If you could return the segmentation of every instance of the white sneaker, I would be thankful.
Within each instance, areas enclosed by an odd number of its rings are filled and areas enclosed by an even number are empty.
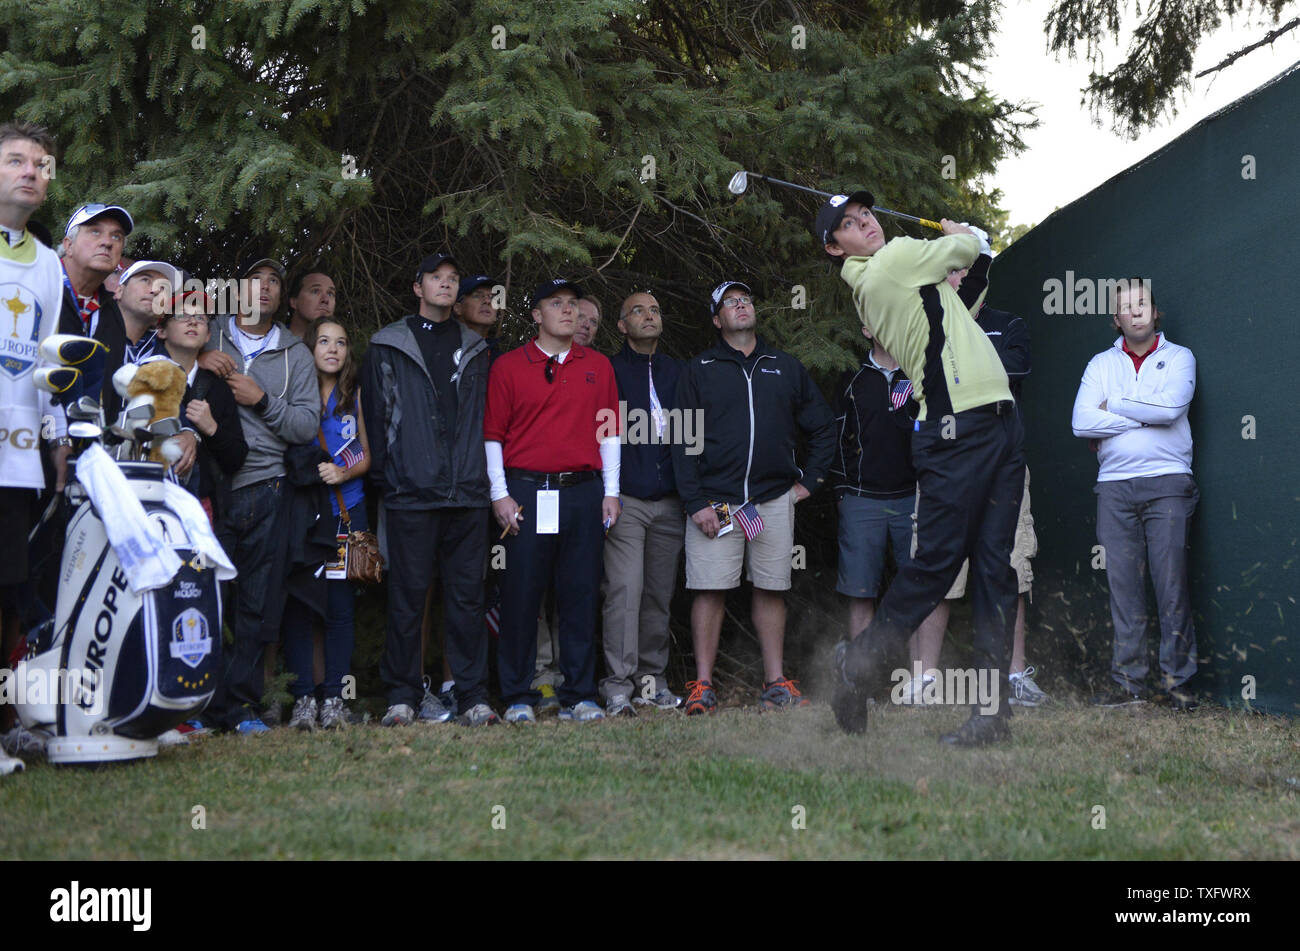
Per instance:
[[[563,720],[581,722],[589,722],[605,719],[605,714],[598,704],[589,700],[584,700],[570,707],[563,708],[559,715],[559,719]]]
[[[623,694],[616,694],[608,700],[606,708],[606,716],[611,717],[636,717],[637,715],[627,695]]]
[[[935,677],[931,675],[924,675],[920,678],[911,678],[903,687],[899,703],[906,705],[921,705],[935,702],[932,698],[925,698],[924,693],[925,687],[935,682]]]
[[[415,710],[408,704],[394,704],[389,707],[381,721],[382,725],[386,727],[403,726],[410,726],[415,721]]]
[[[25,770],[25,763],[20,759],[10,756],[2,751],[0,751],[0,775],[7,775]]]
[[[184,735],[177,729],[171,729],[159,735],[156,740],[159,747],[166,747],[184,745],[189,745],[188,737]]]
[[[312,732],[316,729],[317,705],[314,695],[305,695],[295,701],[289,723],[289,728]]]
[[[506,709],[504,717],[507,723],[526,725],[527,724],[535,724],[537,721],[536,713],[531,705],[519,703],[510,706]]]
[[[1035,667],[1029,666],[1023,672],[1010,674],[1008,680],[1012,691],[1012,695],[1009,701],[1011,705],[1030,707],[1036,707],[1049,701],[1049,697],[1036,684],[1032,678],[1035,671]]]

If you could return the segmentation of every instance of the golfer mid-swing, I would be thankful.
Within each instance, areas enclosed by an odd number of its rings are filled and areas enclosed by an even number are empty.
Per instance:
[[[944,237],[928,241],[902,237],[886,242],[866,191],[832,197],[817,214],[814,232],[827,254],[842,261],[841,276],[852,289],[857,312],[864,326],[898,361],[912,382],[920,410],[912,438],[912,455],[918,481],[915,560],[895,577],[880,603],[872,623],[836,652],[837,684],[833,705],[838,724],[849,733],[866,729],[868,692],[883,660],[915,630],[947,592],[965,558],[970,556],[976,683],[997,686],[981,703],[971,696],[972,716],[958,731],[940,737],[945,744],[976,747],[1010,737],[1007,681],[1018,590],[1010,559],[1024,479],[1023,438],[1005,372],[995,350],[969,312],[983,297],[991,256],[986,239],[967,226],[944,219]],[[959,293],[944,280],[951,268],[971,268]]]

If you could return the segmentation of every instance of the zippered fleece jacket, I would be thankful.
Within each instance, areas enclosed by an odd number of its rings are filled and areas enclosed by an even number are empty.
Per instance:
[[[370,476],[383,491],[383,504],[389,509],[418,510],[459,507],[487,507],[490,503],[484,437],[484,418],[491,353],[487,340],[462,324],[455,382],[458,401],[455,432],[450,432],[441,414],[438,393],[416,338],[404,316],[372,336],[363,362],[362,401],[371,454]]]
[[[252,377],[268,395],[268,405],[262,414],[251,406],[239,405],[239,419],[248,451],[243,465],[230,481],[233,491],[270,478],[285,476],[284,455],[289,446],[315,441],[320,424],[321,407],[314,359],[308,347],[283,324],[278,324],[279,336],[275,347],[259,354],[247,365],[229,326],[237,317],[223,316],[215,318],[207,349],[218,349],[232,358],[238,371]]]
[[[895,237],[870,257],[850,257],[842,264],[841,277],[852,289],[854,301],[861,322],[901,366],[912,381],[920,409],[918,420],[927,421],[992,403],[1012,400],[1007,374],[992,343],[970,313],[982,300],[990,258],[979,253],[979,241],[974,235],[956,234],[929,240]],[[970,267],[960,295],[946,281],[949,270]]]
[[[736,504],[751,500],[764,503],[787,493],[798,480],[811,494],[823,485],[834,457],[836,439],[832,412],[804,366],[793,356],[771,347],[759,336],[754,351],[747,357],[720,339],[715,346],[687,362],[677,383],[676,402],[683,412],[702,411],[703,447],[699,455],[688,455],[684,444],[673,445],[673,462],[678,491],[689,516],[716,500]],[[805,434],[808,442],[807,458],[802,469],[796,461],[799,433]]]
[[[1092,358],[1085,369],[1073,409],[1072,426],[1075,436],[1098,440],[1099,483],[1174,474],[1191,474],[1193,449],[1188,412],[1195,391],[1196,361],[1190,349],[1174,344],[1161,334],[1155,349],[1148,354],[1136,373],[1131,357],[1123,351],[1123,336],[1118,337],[1112,347]]]

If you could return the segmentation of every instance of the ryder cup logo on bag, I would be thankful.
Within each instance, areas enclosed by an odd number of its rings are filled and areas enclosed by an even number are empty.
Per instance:
[[[0,285],[0,368],[16,380],[30,373],[36,363],[38,354],[38,334],[42,316],[42,309],[34,294],[28,289],[17,283],[9,282]]]
[[[192,668],[196,668],[203,659],[211,652],[212,642],[205,617],[196,609],[188,608],[174,621],[170,649],[171,656],[182,661]]]

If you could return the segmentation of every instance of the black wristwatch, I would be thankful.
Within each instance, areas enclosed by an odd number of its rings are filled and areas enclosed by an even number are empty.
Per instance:
[[[254,404],[253,408],[260,414],[264,414],[269,405],[269,394],[264,391],[263,396]]]

